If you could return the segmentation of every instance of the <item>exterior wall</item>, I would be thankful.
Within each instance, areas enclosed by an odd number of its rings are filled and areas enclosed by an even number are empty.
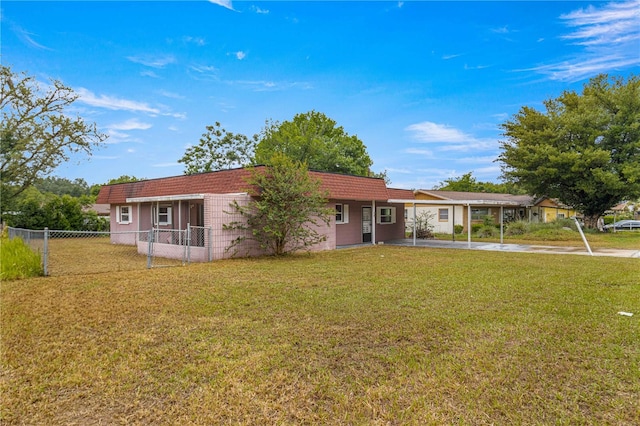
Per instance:
[[[376,228],[376,233],[375,235],[376,243],[388,241],[388,240],[401,239],[405,237],[404,204],[391,204],[384,202],[376,202],[376,209],[379,207],[395,207],[396,211],[396,223],[386,224],[377,223],[377,220],[374,221]]]
[[[125,204],[124,206],[130,206],[130,221],[128,224],[118,223],[117,210],[123,205],[110,205],[110,221],[111,243],[114,244],[135,245],[138,239],[138,234],[134,231],[138,231],[137,223],[138,217],[138,213],[135,205],[129,204]]]
[[[171,203],[172,211],[172,224],[162,225],[159,229],[186,229],[187,224],[202,219],[204,228],[211,228],[211,233],[205,231],[204,240],[204,247],[191,247],[191,261],[202,261],[215,260],[237,256],[256,256],[265,254],[255,241],[247,240],[231,249],[232,244],[238,237],[245,236],[244,231],[225,230],[224,225],[245,219],[234,211],[231,205],[236,200],[242,207],[251,203],[251,197],[246,194],[236,194],[228,195],[206,194],[203,201],[196,200]],[[333,214],[328,227],[322,220],[314,227],[318,232],[325,235],[326,240],[312,247],[311,251],[331,250],[340,245],[359,244],[363,242],[362,227],[362,207],[373,207],[371,202],[341,201],[332,201],[328,206],[334,209],[337,203],[349,206],[349,223],[337,223]],[[140,254],[147,254],[148,246],[145,237],[138,243],[137,233],[117,234],[118,231],[147,231],[154,228],[152,214],[155,203],[130,204],[131,220],[129,224],[117,224],[116,205],[111,207],[111,227],[117,232],[111,236],[114,243],[137,245]],[[403,205],[377,202],[375,207],[396,207],[395,223],[386,224],[376,223],[377,211],[373,211],[373,222],[376,242],[404,238],[405,226]],[[157,249],[163,253],[163,257],[182,259],[184,252],[184,246],[170,244],[171,233],[160,233]],[[203,217],[199,218],[193,211],[199,208],[198,203],[203,203]]]
[[[349,223],[335,223],[335,216],[333,219],[335,226],[335,246],[358,244],[363,243],[362,224],[362,207],[373,207],[373,202],[351,201],[334,201],[330,206],[334,208],[337,203],[349,206]],[[375,203],[376,211],[378,207],[396,207],[396,223],[390,224],[380,224],[376,222],[377,214],[374,210],[373,220],[375,228],[375,238],[376,242],[383,242],[388,240],[404,238],[405,229],[404,208],[403,204],[393,204],[379,202]]]
[[[433,232],[440,233],[452,233],[454,225],[462,225],[466,230],[466,206],[448,206],[444,205],[436,206],[432,206],[416,205],[416,213],[419,218],[423,214],[433,215],[428,224],[433,226]],[[411,232],[413,226],[414,212],[412,204],[406,204],[404,208],[405,210],[405,223],[406,221],[407,232]],[[444,221],[439,220],[439,209],[448,209],[448,220]],[[454,215],[454,208],[455,210],[455,218]]]

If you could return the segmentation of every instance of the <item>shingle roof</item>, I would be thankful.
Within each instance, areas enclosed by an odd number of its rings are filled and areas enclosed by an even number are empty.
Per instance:
[[[506,202],[504,201],[516,202],[522,205],[529,205],[533,204],[534,198],[528,195],[518,195],[495,193],[466,192],[456,191],[432,190],[418,190],[419,192],[441,198],[444,200],[495,201]]]
[[[414,191],[405,189],[388,188],[389,198],[392,199],[411,200],[415,199]]]
[[[225,194],[245,192],[249,189],[246,180],[250,175],[250,169],[241,168],[198,174],[177,176],[102,186],[97,199],[97,203],[119,204],[126,203],[127,198],[171,196],[185,194]],[[319,178],[322,182],[322,189],[327,190],[331,199],[362,201],[371,200],[385,200],[390,199],[384,179],[311,171],[310,175]],[[263,169],[263,165],[256,168]]]

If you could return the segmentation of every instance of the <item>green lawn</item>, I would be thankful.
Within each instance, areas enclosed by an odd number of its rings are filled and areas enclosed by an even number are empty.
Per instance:
[[[2,283],[0,297],[2,367],[0,424],[382,424],[593,424],[640,425],[640,259],[372,246],[278,259],[265,258],[221,261],[175,268],[32,279]],[[619,315],[619,311],[636,313],[631,317]]]

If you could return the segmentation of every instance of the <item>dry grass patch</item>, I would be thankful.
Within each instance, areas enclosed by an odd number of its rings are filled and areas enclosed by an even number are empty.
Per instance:
[[[2,424],[476,424],[632,424],[640,422],[640,291],[637,259],[419,249],[381,246],[275,259],[230,260],[179,268],[33,279],[2,284]],[[634,318],[617,315],[622,310],[639,313]]]

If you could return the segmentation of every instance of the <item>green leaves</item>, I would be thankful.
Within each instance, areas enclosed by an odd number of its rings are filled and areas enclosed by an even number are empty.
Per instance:
[[[242,206],[236,202],[232,204],[233,213],[239,213],[245,221],[237,221],[226,225],[224,229],[245,231],[248,236],[237,238],[229,248],[237,248],[239,244],[248,239],[257,242],[260,248],[273,255],[282,255],[305,249],[326,240],[326,236],[318,230],[329,225],[332,211],[326,207],[327,195],[321,189],[319,180],[311,177],[305,164],[292,160],[284,154],[277,154],[270,161],[270,167],[254,169],[247,183],[251,187],[249,191],[255,199],[247,206]]]
[[[355,136],[349,135],[333,120],[321,113],[313,111],[302,114],[297,114],[292,121],[278,122],[267,122],[259,143],[256,148],[255,158],[256,164],[269,164],[275,154],[283,154],[297,162],[305,162],[311,170],[334,172],[364,176],[368,176],[372,162],[362,141]]]
[[[202,136],[198,145],[188,148],[183,157],[177,161],[185,164],[185,174],[190,174],[215,171],[250,165],[252,162],[254,149],[257,139],[257,134],[251,139],[242,134],[235,134],[224,129],[218,121],[215,125],[206,127],[206,131]]]
[[[546,112],[540,112],[525,106],[511,119],[502,124],[506,140],[501,142],[502,152],[498,160],[502,162],[503,177],[523,187],[533,194],[550,196],[576,208],[587,216],[596,218],[619,201],[640,197],[640,78],[632,76],[627,80],[600,75],[585,85],[582,94],[567,91],[557,98],[544,101]]]
[[[69,153],[83,151],[89,155],[108,137],[99,132],[95,123],[87,123],[80,117],[68,116],[68,109],[78,96],[72,89],[55,80],[43,90],[35,78],[22,74],[14,74],[9,67],[0,66],[0,75],[2,90],[0,98],[0,106],[2,110],[2,123],[0,129],[0,169],[3,210],[15,198],[38,179],[48,175],[60,164],[68,160]]]

